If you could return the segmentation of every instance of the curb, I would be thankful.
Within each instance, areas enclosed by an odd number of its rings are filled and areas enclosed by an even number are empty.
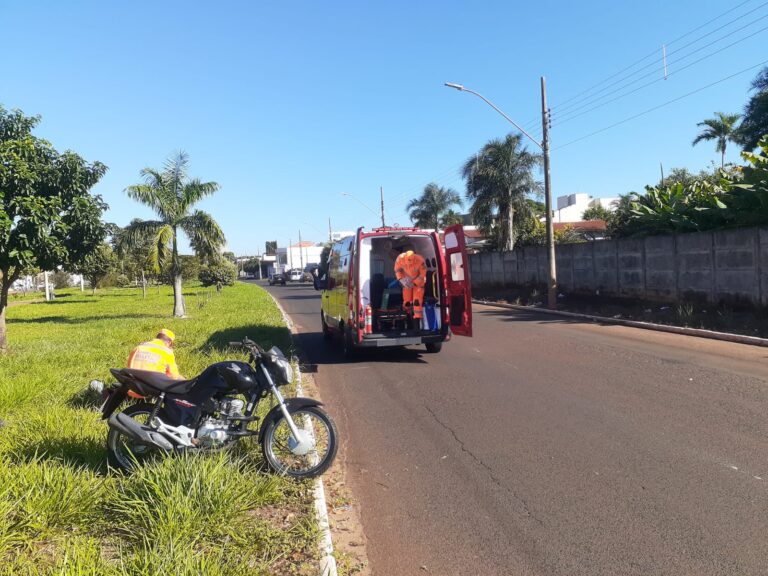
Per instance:
[[[473,299],[473,303],[487,306],[561,316],[609,324],[619,325],[657,331],[698,337],[764,347],[768,347],[768,339],[764,338],[700,329],[672,326],[640,321],[622,319],[578,313],[512,304],[505,304]]]
[[[333,553],[333,546],[327,510],[323,479],[320,475],[314,482],[314,504],[318,527],[321,535],[319,544],[321,552],[320,571],[320,576],[337,576],[337,567],[335,557]],[[293,344],[294,325],[289,316],[274,296],[267,291],[279,310],[289,330],[291,340]],[[303,395],[302,380],[302,374],[298,362],[296,362],[298,378],[296,389],[297,395]]]

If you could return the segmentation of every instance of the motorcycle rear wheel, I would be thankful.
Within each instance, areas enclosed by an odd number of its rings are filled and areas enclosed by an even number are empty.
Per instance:
[[[293,439],[288,423],[282,415],[271,423],[265,432],[262,441],[262,453],[269,466],[278,473],[299,479],[313,478],[325,472],[334,460],[338,446],[336,426],[332,419],[319,407],[311,406],[289,410],[296,426],[310,433],[314,439],[314,447],[305,455],[297,455],[290,451],[289,441]]]
[[[137,442],[115,429],[110,427],[107,439],[108,462],[110,467],[128,472],[138,465],[142,464],[158,456],[163,451]],[[153,407],[150,403],[142,402],[128,407],[122,412],[141,424],[147,424]]]

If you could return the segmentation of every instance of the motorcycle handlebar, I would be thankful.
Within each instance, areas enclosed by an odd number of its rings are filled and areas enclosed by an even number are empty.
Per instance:
[[[263,349],[255,342],[246,337],[241,341],[230,341],[228,346],[235,347],[240,347],[248,349],[253,351],[254,350],[260,353],[264,353]]]

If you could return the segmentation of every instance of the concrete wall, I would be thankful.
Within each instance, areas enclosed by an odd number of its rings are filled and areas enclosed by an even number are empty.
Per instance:
[[[740,229],[632,239],[608,240],[556,246],[558,284],[561,292],[581,293],[665,301],[698,301],[745,303],[768,307],[768,228],[746,228]],[[509,253],[487,253],[471,255],[470,262],[473,286],[514,286],[546,283],[547,261],[546,247],[520,247]]]

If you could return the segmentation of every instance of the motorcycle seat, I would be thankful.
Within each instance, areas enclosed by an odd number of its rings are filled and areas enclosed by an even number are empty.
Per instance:
[[[196,381],[196,378],[185,380],[174,379],[164,374],[159,372],[127,368],[118,371],[128,377],[156,391],[160,392],[176,394],[184,394],[190,391]]]

